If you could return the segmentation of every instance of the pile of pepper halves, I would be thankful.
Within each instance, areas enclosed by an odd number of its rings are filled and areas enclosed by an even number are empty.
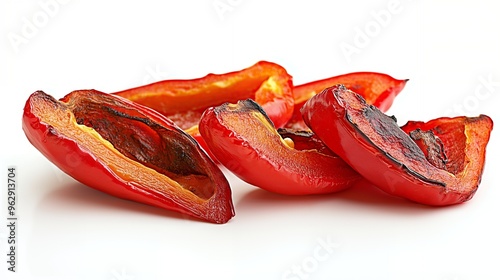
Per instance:
[[[350,73],[296,86],[284,68],[274,63],[262,61],[244,70],[223,74],[210,74],[202,78],[187,80],[167,80],[111,94],[90,90],[73,91],[59,100],[41,91],[34,92],[26,102],[22,122],[24,132],[31,143],[60,169],[85,185],[115,196],[179,212],[213,223],[226,223],[235,215],[229,183],[218,165],[222,165],[246,182],[271,192],[287,195],[306,195],[338,192],[352,186],[360,180],[366,180],[389,194],[423,204],[438,206],[457,204],[471,199],[479,185],[484,167],[486,147],[494,124],[488,116],[441,118],[425,122],[411,121],[400,128],[394,118],[384,114],[407,81],[395,79],[385,74],[370,72]]]

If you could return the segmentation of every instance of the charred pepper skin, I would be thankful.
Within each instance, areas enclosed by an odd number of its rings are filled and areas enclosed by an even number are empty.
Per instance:
[[[234,104],[227,103],[220,106],[207,109],[200,122],[200,132],[211,151],[217,158],[219,162],[240,178],[248,183],[271,192],[287,195],[306,195],[330,193],[341,191],[351,186],[361,178],[358,174],[347,165],[342,159],[330,152],[321,152],[322,143],[314,139],[309,135],[291,135],[284,131],[280,131],[290,140],[282,138],[272,123],[260,106],[251,100],[244,100]],[[299,143],[301,149],[294,149],[292,139]]]
[[[92,90],[72,92],[59,101],[42,91],[37,91],[30,96],[25,105],[22,121],[23,130],[31,143],[48,159],[66,173],[83,184],[114,196],[182,213],[211,223],[227,223],[234,215],[234,211],[229,184],[221,171],[201,149],[194,139],[184,132],[172,122],[157,112],[119,97]]]
[[[479,185],[484,167],[486,148],[493,125],[492,119],[484,115],[472,118],[464,117],[436,119],[427,123],[411,122],[401,129],[393,118],[385,115],[374,106],[367,104],[364,98],[341,85],[326,89],[309,100],[303,107],[302,112],[305,121],[313,131],[330,149],[341,157],[354,169],[366,179],[387,193],[427,205],[442,206],[462,203],[472,198]],[[414,141],[423,141],[420,145]]]

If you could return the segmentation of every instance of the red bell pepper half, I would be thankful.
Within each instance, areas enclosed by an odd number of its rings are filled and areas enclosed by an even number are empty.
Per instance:
[[[185,80],[166,80],[139,87],[117,92],[115,94],[151,108],[163,114],[173,121],[197,140],[202,140],[198,131],[198,124],[203,111],[207,108],[229,102],[235,103],[239,100],[250,98],[259,103],[277,127],[281,127],[291,118],[294,107],[292,91],[292,78],[283,67],[274,63],[261,61],[250,67],[239,71],[222,74],[210,74],[201,78]]]
[[[384,114],[374,106],[370,106],[362,97],[343,86],[339,85],[327,89],[312,98],[303,106],[302,113],[305,121],[319,138],[354,169],[372,183],[388,193],[424,204],[440,206],[461,203],[472,198],[480,183],[484,165],[486,148],[493,125],[492,121],[488,116],[447,118],[436,119],[426,123],[418,122],[410,122],[401,129],[394,119]]]
[[[353,72],[307,83],[293,87],[294,102],[295,103],[293,116],[285,126],[296,130],[309,130],[309,128],[304,124],[300,110],[307,100],[327,88],[338,84],[342,84],[348,88],[364,97],[367,103],[376,106],[383,112],[387,111],[391,106],[395,98],[402,90],[408,80],[398,80],[386,74],[373,72]]]
[[[23,129],[30,142],[46,157],[63,171],[85,185],[115,196],[179,212],[214,223],[226,223],[234,214],[231,193],[228,182],[220,170],[201,149],[194,139],[162,115],[150,109],[117,96],[106,94],[93,90],[72,92],[59,101],[41,91],[34,92],[26,102],[23,117]]]
[[[277,193],[291,195],[319,194],[337,192],[350,186],[361,177],[340,158],[324,148],[328,152],[322,152],[320,148],[323,144],[307,135],[290,135],[283,131],[281,132],[290,137],[283,139],[277,131],[273,124],[259,105],[251,100],[244,100],[234,104],[227,103],[217,107],[207,109],[200,120],[200,132],[210,150],[223,165],[244,181],[266,190]],[[293,138],[298,142],[301,150],[294,148]]]

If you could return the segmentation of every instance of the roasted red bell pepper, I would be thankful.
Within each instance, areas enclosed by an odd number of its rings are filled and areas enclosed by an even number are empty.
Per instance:
[[[200,132],[211,151],[223,165],[244,181],[266,190],[277,193],[291,195],[299,195],[329,193],[340,191],[350,186],[361,177],[340,158],[329,151],[325,153],[317,150],[322,144],[306,135],[286,135],[290,137],[283,139],[278,133],[270,120],[260,106],[251,100],[244,100],[234,104],[227,103],[217,107],[207,109],[200,120]],[[294,143],[291,137],[300,143],[300,150],[294,148]]]
[[[72,92],[59,101],[41,91],[34,92],[26,102],[23,117],[23,129],[28,139],[38,150],[63,171],[85,185],[118,197],[143,203],[179,212],[214,223],[224,223],[234,216],[231,194],[228,182],[221,171],[208,157],[199,146],[195,140],[172,122],[155,111],[117,96],[106,94],[92,90]]]
[[[198,130],[198,123],[203,112],[206,108],[219,105],[226,102],[235,102],[239,100],[250,98],[260,104],[277,127],[283,126],[291,117],[294,107],[292,91],[292,78],[283,67],[271,62],[261,61],[250,67],[239,71],[222,74],[210,74],[201,78],[186,80],[166,80],[143,86],[122,91],[115,94],[154,109],[168,117],[183,129],[197,139],[201,140]]]
[[[348,88],[364,97],[367,103],[375,105],[382,111],[387,111],[391,106],[395,98],[401,91],[408,80],[398,80],[386,74],[371,72],[354,72],[315,81],[293,87],[294,103],[295,103],[293,116],[285,126],[296,130],[309,130],[309,128],[304,124],[300,110],[307,100],[327,88],[338,84],[342,84]]]
[[[369,105],[361,96],[340,85],[327,89],[310,99],[301,110],[305,121],[319,138],[354,169],[372,183],[388,193],[424,204],[433,205],[448,205],[460,203],[471,199],[476,191],[482,177],[486,148],[494,122],[486,115],[476,117],[440,118],[427,123],[410,122],[400,130],[395,119],[384,114],[374,106]]]

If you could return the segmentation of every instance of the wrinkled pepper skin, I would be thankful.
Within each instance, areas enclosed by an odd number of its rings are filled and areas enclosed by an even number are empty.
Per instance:
[[[462,203],[472,198],[480,183],[484,165],[486,148],[493,125],[492,119],[484,115],[472,118],[462,117],[437,119],[427,123],[417,122],[410,122],[402,129],[398,127],[395,119],[384,114],[374,106],[370,106],[361,96],[349,90],[341,84],[327,89],[309,100],[302,109],[304,120],[324,143],[365,178],[387,193],[427,205],[441,206]],[[420,145],[414,141],[420,141]]]
[[[345,163],[342,159],[335,155],[322,153],[314,149],[304,149],[310,139],[303,135],[292,136],[299,138],[304,137],[301,141],[302,150],[294,149],[291,140],[282,138],[270,120],[260,106],[251,100],[244,100],[234,104],[227,103],[217,107],[207,109],[203,115],[200,124],[200,132],[211,151],[217,158],[219,162],[240,178],[248,183],[271,192],[288,195],[299,195],[320,194],[336,192],[343,190],[354,184],[361,177]]]
[[[172,122],[157,112],[119,97],[92,90],[72,92],[59,101],[41,91],[34,92],[26,102],[22,120],[23,129],[30,142],[48,159],[66,173],[83,184],[114,196],[186,214],[213,223],[225,223],[234,216],[234,212],[229,184],[221,171],[208,157],[194,140]]]
[[[198,130],[198,124],[203,111],[207,108],[229,102],[234,103],[238,101],[250,98],[259,103],[277,127],[283,126],[292,116],[294,105],[292,90],[292,78],[283,67],[277,64],[265,61],[261,61],[243,70],[222,74],[210,74],[201,78],[185,80],[166,80],[139,87],[117,92],[115,94],[151,108],[163,114],[173,121],[197,140],[201,140]]]
[[[351,90],[364,97],[367,103],[378,107],[381,111],[386,112],[391,106],[396,96],[402,91],[408,80],[398,80],[386,74],[374,72],[353,72],[307,83],[305,84],[294,86],[293,90],[294,100],[294,112],[291,119],[284,127],[299,130],[310,130],[303,121],[300,110],[309,98],[321,92],[326,88],[339,84],[342,84]]]

